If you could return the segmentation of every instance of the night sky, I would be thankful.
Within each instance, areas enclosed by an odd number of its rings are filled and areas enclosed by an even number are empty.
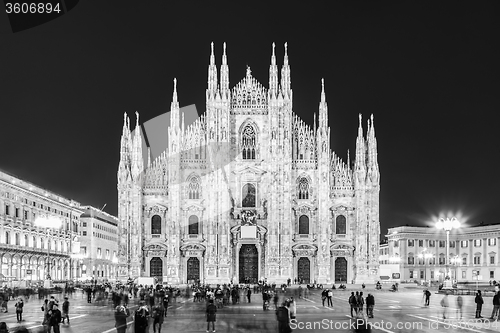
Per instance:
[[[276,53],[279,71],[283,62],[284,45],[287,41],[292,81],[294,111],[311,126],[320,100],[321,78],[325,79],[332,149],[346,161],[348,149],[354,157],[359,112],[363,115],[363,125],[366,133],[366,121],[373,112],[378,143],[378,156],[381,175],[380,214],[382,239],[389,227],[403,225],[432,225],[438,216],[454,215],[468,225],[497,223],[500,213],[499,194],[499,94],[500,88],[499,1],[465,2],[361,2],[357,1],[333,2],[327,7],[301,2],[294,8],[291,1],[279,6],[252,1],[243,6],[219,5],[215,2],[145,1],[120,1],[117,7],[111,5],[114,1],[82,1],[64,16],[40,26],[17,33],[3,32],[0,36],[0,80],[1,148],[0,169],[82,203],[100,207],[106,204],[107,213],[117,214],[116,176],[124,111],[135,125],[135,110],[141,113],[141,123],[170,110],[174,76],[177,80],[180,107],[196,104],[198,111],[204,111],[210,44],[214,41],[218,73],[221,61],[222,43],[226,41],[231,88],[244,77],[248,64],[254,76],[267,88],[272,43],[276,42]]]

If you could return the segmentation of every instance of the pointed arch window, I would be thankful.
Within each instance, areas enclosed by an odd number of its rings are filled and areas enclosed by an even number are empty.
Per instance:
[[[338,215],[336,219],[336,226],[335,231],[336,229],[336,234],[341,234],[345,235],[346,233],[346,219],[344,215]]]
[[[19,233],[15,233],[15,245],[20,245],[20,235]]]
[[[298,199],[309,199],[309,183],[307,179],[308,178],[302,177],[299,179],[298,188]]]
[[[248,183],[243,186],[242,193],[242,207],[255,207],[256,197],[256,190],[254,185],[249,183]]]
[[[10,234],[7,230],[7,232],[5,232],[5,244],[10,244]]]
[[[256,133],[254,128],[250,125],[246,125],[243,130],[242,133],[242,156],[244,160],[254,160],[256,155]]]
[[[161,234],[161,217],[158,215],[154,215],[151,219],[151,234]]]
[[[198,177],[194,176],[192,176],[189,181],[188,188],[188,195],[189,199],[199,199],[200,197],[200,185]]]
[[[188,234],[193,235],[198,235],[199,233],[199,220],[197,216],[196,215],[192,215],[189,217],[188,224]]]
[[[299,218],[299,234],[309,234],[309,217],[305,215],[301,215]]]

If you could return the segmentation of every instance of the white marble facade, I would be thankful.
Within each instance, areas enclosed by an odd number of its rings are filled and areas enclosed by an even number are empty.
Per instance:
[[[273,43],[268,89],[253,77],[249,67],[241,81],[230,90],[226,50],[224,45],[219,81],[212,43],[206,98],[206,112],[192,124],[186,126],[180,113],[175,82],[170,114],[171,123],[168,129],[168,149],[153,161],[143,161],[141,131],[132,136],[129,117],[125,115],[118,172],[119,224],[119,244],[120,264],[126,265],[130,276],[158,276],[168,283],[186,283],[193,279],[208,283],[238,282],[247,278],[283,282],[289,278],[321,283],[329,283],[342,280],[350,282],[373,281],[378,274],[379,220],[379,174],[373,116],[368,121],[368,129],[365,138],[360,117],[354,164],[342,161],[330,148],[330,132],[324,84],[322,79],[318,117],[313,126],[309,126],[293,112],[290,68],[286,48],[279,81]],[[241,225],[256,226],[255,237],[241,237]]]

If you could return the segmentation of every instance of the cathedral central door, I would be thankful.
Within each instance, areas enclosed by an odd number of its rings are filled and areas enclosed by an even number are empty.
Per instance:
[[[310,283],[310,261],[309,259],[305,257],[301,257],[298,261],[298,277],[299,283]]]
[[[243,244],[240,249],[239,256],[239,283],[258,283],[258,252],[256,246],[252,244]]]
[[[190,257],[187,262],[187,277],[188,283],[195,283],[199,280],[200,276],[200,263],[197,257]]]
[[[155,257],[150,260],[150,277],[157,277],[162,278],[163,276],[163,269],[162,271],[163,263],[160,257]]]
[[[346,258],[342,257],[338,257],[335,261],[335,282],[347,282],[347,262]]]

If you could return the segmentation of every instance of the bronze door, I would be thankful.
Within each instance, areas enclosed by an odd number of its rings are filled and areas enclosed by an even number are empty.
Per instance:
[[[190,257],[187,262],[187,277],[188,283],[194,283],[198,281],[200,277],[200,263],[197,257]]]
[[[150,277],[162,277],[163,275],[162,269],[163,263],[161,258],[157,257],[153,257],[150,261]]]
[[[258,252],[256,246],[252,244],[242,244],[239,255],[239,283],[258,283]]]
[[[342,282],[346,283],[347,281],[347,261],[344,257],[340,257],[335,260],[335,282]]]
[[[299,283],[310,283],[310,261],[309,259],[305,257],[301,257],[298,261],[298,277]]]

